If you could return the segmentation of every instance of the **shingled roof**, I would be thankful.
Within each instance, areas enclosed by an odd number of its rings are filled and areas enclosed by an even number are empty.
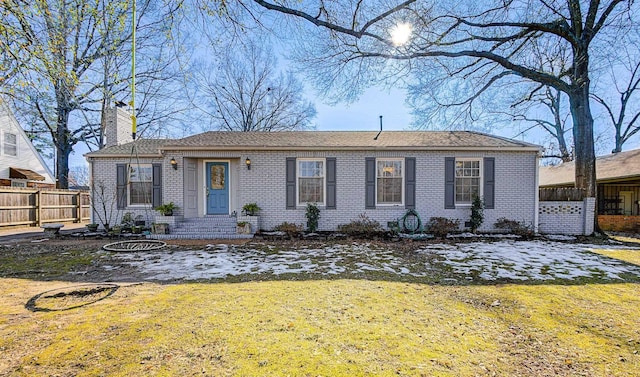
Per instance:
[[[160,149],[164,145],[171,140],[168,139],[139,139],[133,142],[109,147],[85,154],[86,157],[101,157],[105,156],[112,157],[128,157],[136,155],[140,157],[156,157],[161,156]]]
[[[640,149],[633,150],[597,157],[596,162],[596,178],[598,182],[619,180],[633,178],[640,178]],[[562,186],[573,185],[575,181],[575,162],[572,161],[555,166],[547,167],[541,167],[539,173],[539,184],[541,187],[550,186]]]
[[[141,140],[137,141],[139,154],[153,151],[157,154],[164,150],[329,150],[465,150],[469,149],[480,150],[521,150],[538,151],[540,146],[505,138],[469,131],[383,131],[382,133],[365,131],[305,131],[283,132],[235,132],[211,131],[179,139],[159,141]],[[130,143],[90,153],[86,156],[114,155],[130,153],[132,148]]]

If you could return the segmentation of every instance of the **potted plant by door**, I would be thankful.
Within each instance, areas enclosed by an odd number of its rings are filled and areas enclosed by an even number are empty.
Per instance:
[[[154,209],[159,212],[161,215],[166,216],[173,216],[173,211],[178,208],[173,202],[170,202],[166,204],[162,204]]]
[[[256,204],[258,203],[246,203],[242,208],[243,214],[247,216],[255,216],[262,209]]]

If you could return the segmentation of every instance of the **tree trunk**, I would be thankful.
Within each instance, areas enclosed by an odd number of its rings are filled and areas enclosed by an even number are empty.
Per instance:
[[[57,181],[56,188],[66,189],[68,188],[69,164],[69,156],[72,150],[72,145],[69,139],[70,134],[68,130],[69,110],[59,108],[58,113],[56,133],[56,160],[57,174],[56,179]]]
[[[614,125],[616,126],[615,143],[615,147],[612,151],[612,153],[618,153],[622,151],[622,146],[624,142],[623,138],[621,134],[621,129],[622,125],[618,123],[618,124]]]
[[[574,63],[571,86],[572,90],[568,93],[573,123],[573,131],[575,151],[575,186],[586,190],[586,197],[596,197],[596,177],[594,144],[593,127],[594,123],[590,108],[590,97],[589,60],[588,51],[586,47],[574,48]]]
[[[594,146],[593,127],[593,120],[589,105],[589,91],[588,84],[570,95],[570,104],[573,122],[573,129],[575,152],[575,187],[585,189],[586,197],[596,197],[597,188],[596,177],[596,166]],[[597,204],[594,216],[594,231],[600,233],[601,231],[598,222]]]
[[[573,160],[573,157],[569,151],[569,149],[567,146],[566,140],[564,136],[562,128],[558,128],[557,131],[557,139],[561,158],[562,162],[569,162]]]
[[[573,122],[573,129],[575,148],[575,184],[577,188],[585,189],[588,197],[595,197],[596,191],[595,157],[593,131],[593,119],[589,107],[589,102],[588,89],[582,93],[573,94],[570,99]]]

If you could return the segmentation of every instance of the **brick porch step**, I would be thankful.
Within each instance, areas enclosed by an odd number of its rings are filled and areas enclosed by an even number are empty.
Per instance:
[[[188,218],[178,223],[170,229],[170,234],[150,234],[148,238],[161,240],[178,239],[249,239],[253,238],[253,234],[240,234],[236,233],[236,217],[227,215],[215,215],[196,218]]]

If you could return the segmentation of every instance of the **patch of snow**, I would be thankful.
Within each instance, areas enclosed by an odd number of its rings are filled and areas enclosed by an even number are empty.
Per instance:
[[[556,241],[575,241],[577,238],[573,236],[557,234],[548,234],[544,236],[546,239]]]
[[[596,277],[600,276],[607,279],[619,280],[622,273],[631,273],[640,275],[640,268],[589,251],[596,247],[585,245],[579,245],[540,241],[502,241],[493,243],[478,242],[454,245],[439,245],[435,249],[429,245],[422,248],[421,252],[437,254],[443,258],[443,263],[452,267],[454,271],[461,274],[470,275],[474,271],[481,272],[479,276],[485,280],[511,279],[516,280],[539,280],[572,279],[583,277]]]
[[[364,243],[326,245],[322,247],[277,251],[273,245],[256,244],[256,248],[240,245],[207,245],[204,250],[192,250],[182,251],[169,249],[120,253],[116,255],[124,263],[136,268],[154,280],[189,280],[214,279],[247,274],[309,274],[332,275],[344,273],[359,274],[373,272],[419,277],[428,277],[444,263],[463,279],[473,280],[474,276],[490,281],[503,279],[520,280],[539,280],[574,279],[582,277],[591,277],[610,280],[619,280],[622,274],[640,275],[640,267],[590,252],[602,246],[571,244],[543,240],[529,241],[518,241],[504,239],[493,242],[475,242],[452,244],[429,244],[420,246],[410,261],[392,250],[392,244],[385,248]]]

